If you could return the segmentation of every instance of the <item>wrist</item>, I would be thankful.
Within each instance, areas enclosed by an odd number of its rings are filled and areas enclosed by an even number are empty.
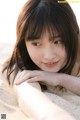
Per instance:
[[[64,74],[62,73],[54,73],[53,75],[53,79],[52,79],[54,87],[55,86],[63,86],[63,80]],[[54,78],[56,81],[54,83]]]
[[[64,87],[64,82],[66,75],[67,74],[61,73],[57,73],[59,74],[58,77],[59,77],[58,81],[58,85]]]
[[[60,86],[64,87],[65,88],[69,86],[70,84],[71,79],[70,75],[64,73],[60,73],[60,77],[59,75],[60,79]]]

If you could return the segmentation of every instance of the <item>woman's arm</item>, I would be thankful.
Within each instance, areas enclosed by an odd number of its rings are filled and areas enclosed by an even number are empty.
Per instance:
[[[16,82],[18,85],[25,81],[27,81],[29,83],[37,82],[38,81],[42,83],[43,84],[47,85],[48,87],[48,85],[53,87],[57,86],[61,86],[79,95],[80,95],[80,77],[78,77],[62,73],[54,73],[43,71],[28,71],[29,73],[27,78],[24,78],[18,82]]]
[[[71,75],[64,74],[60,74],[60,85],[69,90],[75,93],[76,94],[80,95],[80,77],[76,77]]]
[[[31,118],[35,119],[36,120],[76,120],[65,111],[56,105],[51,102],[41,91],[33,87],[28,83],[25,82],[19,85],[15,85],[13,86],[15,90],[18,97],[18,99],[19,105],[22,111]]]

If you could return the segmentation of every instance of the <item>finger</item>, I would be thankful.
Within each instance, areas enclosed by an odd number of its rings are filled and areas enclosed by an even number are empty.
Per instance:
[[[20,81],[16,83],[15,84],[15,85],[19,85],[24,82],[26,81],[26,79],[21,81]]]
[[[29,71],[25,70],[20,73],[19,74],[18,78],[17,79],[17,83],[16,81],[15,85],[19,85],[24,82],[31,78],[36,77],[37,76],[37,72],[35,71]]]
[[[15,85],[18,85],[26,81],[30,78],[30,74],[28,72],[25,77],[25,75],[23,76],[19,76],[22,78],[18,79],[19,80],[15,82]]]
[[[29,83],[40,81],[40,78],[39,80],[38,76],[31,78],[26,81]]]
[[[19,71],[15,79],[19,80],[18,79],[20,80],[20,78],[23,78],[23,75],[24,77],[27,72],[26,70],[22,71]]]
[[[17,83],[16,81],[15,85],[19,85],[24,82],[30,79],[30,78],[34,78],[36,76],[34,74],[28,73],[26,75],[24,74],[18,78]],[[19,78],[20,78],[20,79],[19,80]]]

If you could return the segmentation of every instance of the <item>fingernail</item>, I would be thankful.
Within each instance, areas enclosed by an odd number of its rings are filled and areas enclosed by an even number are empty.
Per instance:
[[[27,80],[26,82],[30,83],[32,81]]]
[[[15,85],[19,85],[19,83],[15,83]]]

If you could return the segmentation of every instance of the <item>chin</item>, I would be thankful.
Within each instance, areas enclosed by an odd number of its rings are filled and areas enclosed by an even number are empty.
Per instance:
[[[44,69],[40,69],[47,72],[51,72],[56,73],[60,70],[54,70]]]

